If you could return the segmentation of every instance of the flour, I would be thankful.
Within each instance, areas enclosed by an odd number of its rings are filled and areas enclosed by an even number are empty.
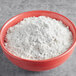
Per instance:
[[[72,34],[68,27],[67,27],[60,21],[58,21],[49,17],[41,16],[38,17],[34,17],[24,18],[24,20],[23,20],[14,26],[9,28],[7,32],[5,40],[6,38],[7,42],[5,42],[5,46],[8,50],[10,52],[16,56],[26,59],[36,60],[40,60],[52,58],[57,56],[63,53],[68,50],[68,49],[71,45],[73,41]]]

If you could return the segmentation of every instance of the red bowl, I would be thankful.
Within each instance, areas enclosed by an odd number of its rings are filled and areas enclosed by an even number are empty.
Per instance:
[[[76,36],[76,30],[74,25],[69,19],[62,15],[54,12],[49,11],[45,11],[39,10],[37,11],[33,11],[21,13],[22,14],[17,15],[6,22],[3,26],[0,33],[0,44],[2,48],[4,53],[11,62],[20,67],[27,70],[34,71],[42,71],[51,69],[56,67],[60,65],[65,62],[72,53],[75,46]],[[55,19],[60,20],[67,26],[68,26],[72,33],[73,37],[73,43],[69,49],[67,51],[60,55],[56,57],[44,60],[31,60],[23,59],[12,54],[5,48],[4,43],[4,39],[7,31],[9,27],[13,26],[25,18],[29,17],[33,17],[31,16],[37,16],[35,17],[42,16],[47,16]]]

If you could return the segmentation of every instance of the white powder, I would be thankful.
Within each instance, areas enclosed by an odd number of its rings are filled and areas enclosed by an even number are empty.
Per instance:
[[[40,17],[32,17],[26,18],[22,21],[14,26],[9,28],[7,32],[6,38],[7,40],[7,42],[5,42],[5,46],[9,51],[10,52],[16,56],[26,59],[36,60],[40,60],[52,58],[57,56],[63,53],[68,50],[68,49],[71,45],[73,41],[72,34],[68,27],[67,27],[60,21],[58,21],[54,19],[48,17],[42,16],[38,16]]]

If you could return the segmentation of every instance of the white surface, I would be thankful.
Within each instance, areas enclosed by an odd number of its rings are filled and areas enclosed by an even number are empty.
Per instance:
[[[70,32],[69,27],[65,26],[61,21],[58,21],[49,17],[41,16],[37,17],[33,17],[25,18],[25,19],[14,26],[9,28],[7,32],[6,38],[7,42],[6,41],[5,46],[9,51],[10,52],[16,56],[18,56],[25,59],[38,60],[42,60],[52,58],[57,56],[63,53],[68,50],[71,45],[72,45],[73,39],[71,31]]]

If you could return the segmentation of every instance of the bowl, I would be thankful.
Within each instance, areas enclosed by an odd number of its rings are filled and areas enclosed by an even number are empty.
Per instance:
[[[20,67],[21,68],[26,69],[24,70],[35,71],[42,71],[52,69],[60,65],[66,61],[72,53],[75,47],[76,37],[76,31],[75,26],[69,19],[62,15],[51,11],[37,10],[35,11],[24,12],[15,16],[6,22],[1,29],[0,34],[0,44],[4,53],[9,60],[14,64]],[[53,18],[57,20],[58,20],[62,21],[65,25],[69,27],[70,31],[72,32],[73,38],[73,43],[69,49],[67,51],[60,55],[56,57],[44,60],[33,60],[23,59],[14,55],[7,50],[4,45],[4,41],[5,43],[4,39],[6,35],[6,33],[9,27],[13,26],[18,23],[25,18],[29,17],[33,17],[31,16],[37,16],[35,17],[41,16],[45,16]]]

